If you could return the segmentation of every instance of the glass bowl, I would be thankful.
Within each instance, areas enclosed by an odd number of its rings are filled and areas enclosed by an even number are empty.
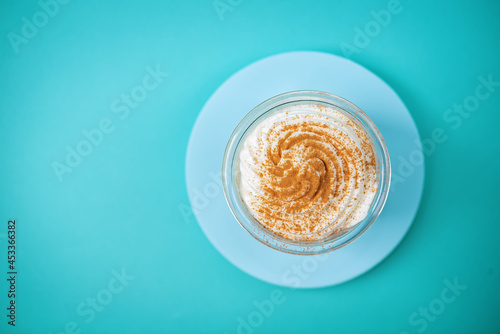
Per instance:
[[[311,255],[329,252],[347,245],[363,234],[375,221],[383,208],[389,192],[391,172],[389,155],[384,141],[378,129],[369,117],[355,105],[345,99],[328,93],[316,91],[295,91],[278,95],[263,102],[247,114],[234,130],[228,142],[223,159],[222,170],[222,182],[226,200],[232,213],[241,226],[256,239],[267,246],[286,253],[305,255]],[[239,154],[245,134],[254,126],[269,116],[286,106],[298,103],[309,103],[323,106],[332,107],[357,121],[360,126],[364,129],[372,141],[375,153],[378,178],[378,187],[373,201],[365,218],[355,225],[317,240],[291,240],[278,235],[269,230],[254,218],[241,197],[239,190]]]

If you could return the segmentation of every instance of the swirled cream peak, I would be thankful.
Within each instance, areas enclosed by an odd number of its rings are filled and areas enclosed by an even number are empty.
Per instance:
[[[333,107],[313,104],[303,104],[284,107],[254,124],[243,139],[243,146],[239,153],[239,186],[242,199],[256,220],[269,230],[285,238],[293,240],[318,240],[354,226],[365,218],[374,199],[378,187],[377,166],[374,147],[366,131],[351,117],[339,109]]]

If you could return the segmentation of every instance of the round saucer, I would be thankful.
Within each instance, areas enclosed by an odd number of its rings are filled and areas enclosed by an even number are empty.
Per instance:
[[[341,283],[361,275],[382,261],[401,241],[411,225],[419,205],[423,187],[424,171],[420,140],[415,124],[403,102],[387,84],[367,69],[347,59],[330,54],[315,52],[290,52],[269,57],[254,63],[237,72],[221,85],[206,103],[197,120],[191,134],[186,157],[186,180],[188,193],[193,211],[203,231],[219,252],[238,268],[259,279],[277,285],[299,288],[312,288],[329,286]],[[373,120],[384,137],[391,159],[393,173],[391,189],[383,211],[368,231],[351,244],[327,254],[310,256],[293,255],[280,252],[262,244],[243,229],[232,215],[223,195],[221,180],[221,170],[223,154],[232,131],[244,116],[258,104],[278,94],[297,90],[315,90],[328,92],[342,97],[355,104]],[[413,163],[415,155],[419,157],[417,163]]]

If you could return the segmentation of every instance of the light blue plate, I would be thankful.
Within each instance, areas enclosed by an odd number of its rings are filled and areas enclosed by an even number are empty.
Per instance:
[[[397,95],[385,82],[363,67],[349,60],[329,54],[314,52],[291,52],[266,58],[250,65],[236,73],[220,86],[207,102],[200,114],[193,129],[188,147],[186,161],[186,182],[191,205],[201,227],[208,238],[220,253],[241,270],[261,280],[282,286],[308,288],[329,286],[341,283],[361,275],[383,260],[401,241],[411,225],[419,205],[422,192],[424,175],[423,158],[417,129],[406,107]],[[375,123],[385,139],[391,159],[393,172],[392,186],[385,207],[377,220],[368,231],[351,244],[326,255],[307,256],[290,255],[271,249],[251,237],[238,223],[232,215],[225,201],[220,176],[223,154],[230,135],[241,119],[252,109],[265,100],[281,93],[297,90],[316,90],[328,92],[347,99],[362,109]],[[410,165],[401,166],[402,159]]]

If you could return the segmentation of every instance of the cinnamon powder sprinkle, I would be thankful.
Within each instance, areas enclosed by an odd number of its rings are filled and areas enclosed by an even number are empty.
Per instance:
[[[253,217],[263,226],[274,233],[290,240],[318,240],[354,226],[366,217],[378,187],[377,164],[373,145],[367,133],[356,120],[342,111],[329,106],[305,104],[283,108],[254,126],[244,137],[243,147],[239,156],[239,168],[240,172],[239,185],[242,198]]]

